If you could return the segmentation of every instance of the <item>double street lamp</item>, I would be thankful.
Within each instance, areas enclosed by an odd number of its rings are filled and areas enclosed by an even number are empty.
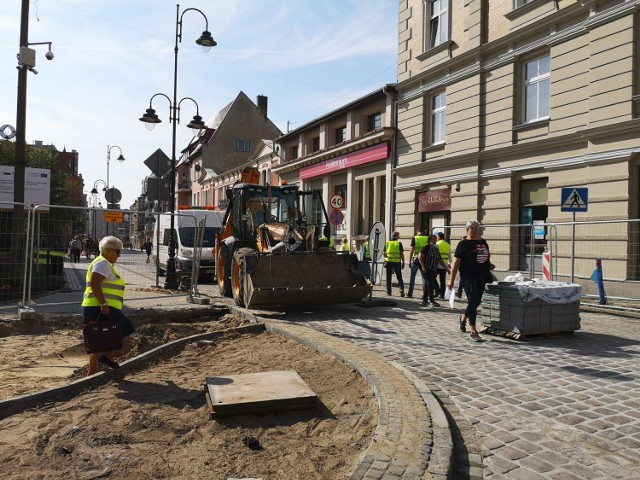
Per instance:
[[[177,81],[179,44],[182,40],[182,20],[185,13],[189,11],[195,11],[201,14],[205,20],[205,30],[200,37],[196,40],[196,44],[202,46],[205,52],[217,45],[208,29],[208,19],[203,12],[195,8],[187,8],[180,14],[180,6],[177,4],[174,58],[173,99],[162,93],[156,93],[151,97],[149,107],[146,112],[139,120],[145,123],[147,129],[152,130],[156,123],[162,123],[152,106],[153,99],[157,96],[161,96],[169,100],[170,114],[169,121],[172,125],[172,145],[171,168],[170,201],[170,234],[167,267],[164,288],[175,289],[178,285],[176,276],[175,253],[175,221],[174,217],[175,209],[176,183],[176,127],[179,122],[180,105],[185,100],[191,100],[196,106],[196,114],[187,126],[195,131],[207,128],[199,114],[199,108],[197,102],[190,97],[185,97],[178,101],[177,96]]]

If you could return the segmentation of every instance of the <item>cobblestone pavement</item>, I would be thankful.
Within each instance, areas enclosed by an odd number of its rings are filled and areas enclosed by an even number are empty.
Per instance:
[[[428,385],[448,412],[456,445],[454,478],[525,479],[640,479],[640,375],[637,368],[640,357],[640,321],[606,314],[581,312],[582,328],[573,335],[518,341],[484,334],[482,343],[471,342],[458,328],[459,311],[442,308],[426,309],[415,299],[393,298],[398,301],[395,307],[366,308],[350,306],[286,314],[286,321],[299,322],[334,336],[349,340],[404,366]]]

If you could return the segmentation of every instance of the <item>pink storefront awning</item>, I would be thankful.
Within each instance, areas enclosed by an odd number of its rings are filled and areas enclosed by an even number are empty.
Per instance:
[[[300,169],[299,176],[301,180],[315,177],[341,170],[354,167],[387,158],[389,155],[389,142],[377,145],[343,156],[306,167]]]

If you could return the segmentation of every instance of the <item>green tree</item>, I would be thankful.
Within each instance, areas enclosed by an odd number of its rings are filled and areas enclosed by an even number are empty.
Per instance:
[[[78,178],[66,172],[54,168],[57,160],[56,151],[51,148],[37,147],[27,145],[25,153],[26,157],[25,161],[26,167],[35,168],[50,169],[51,173],[50,196],[50,205],[68,206],[73,205],[73,201],[74,195],[73,186],[78,184]],[[8,141],[2,141],[0,144],[0,165],[12,166],[15,165],[15,143]],[[82,185],[79,185],[79,188],[82,192]]]

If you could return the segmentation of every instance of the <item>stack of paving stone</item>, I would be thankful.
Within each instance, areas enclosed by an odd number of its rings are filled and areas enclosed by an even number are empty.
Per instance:
[[[482,311],[483,316],[482,323],[485,327],[498,332],[510,332],[520,335],[532,335],[574,331],[580,329],[579,300],[563,303],[549,303],[540,298],[524,300],[515,284],[504,284],[499,283],[487,285],[487,293],[483,296]]]

